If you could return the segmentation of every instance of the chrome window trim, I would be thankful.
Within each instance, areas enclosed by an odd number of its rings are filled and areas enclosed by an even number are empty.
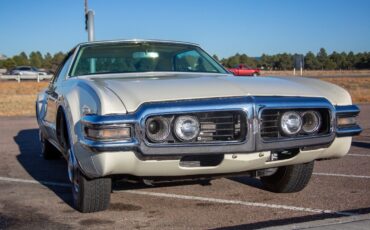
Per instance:
[[[179,155],[203,154],[238,153],[245,153],[272,150],[321,146],[331,144],[337,136],[344,132],[349,135],[355,133],[353,130],[337,130],[336,125],[336,120],[337,114],[348,114],[354,111],[355,106],[343,107],[334,107],[326,98],[298,97],[284,97],[247,96],[243,97],[216,98],[144,103],[133,113],[128,114],[94,115],[87,115],[83,117],[81,121],[83,124],[92,126],[126,124],[134,126],[132,139],[128,141],[110,142],[100,142],[83,139],[79,141],[86,147],[92,151],[96,152],[107,151],[124,151],[131,150],[146,156]],[[195,113],[200,112],[216,112],[219,111],[242,111],[246,116],[247,131],[245,141],[240,142],[236,141],[223,141],[203,143],[183,143],[177,144],[167,143],[149,143],[145,137],[145,122],[148,117],[158,115],[165,115]],[[330,132],[326,135],[281,139],[277,141],[266,141],[261,138],[260,133],[260,123],[261,113],[266,109],[328,109],[330,117]]]
[[[182,41],[168,40],[150,39],[123,39],[119,40],[104,40],[98,41],[84,42],[77,45],[81,46],[97,44],[106,44],[125,43],[138,43],[149,42],[156,43],[173,44],[188,45],[200,47],[200,45],[196,43],[186,42]]]

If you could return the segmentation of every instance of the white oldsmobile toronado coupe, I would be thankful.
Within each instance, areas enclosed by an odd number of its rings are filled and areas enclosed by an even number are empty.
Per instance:
[[[351,100],[349,93],[338,86],[317,80],[298,77],[260,77],[236,78],[196,44],[168,41],[146,40],[121,40],[115,41],[92,42],[80,44],[69,52],[47,88],[38,95],[36,103],[36,113],[39,126],[43,158],[50,159],[62,155],[68,160],[68,174],[72,184],[74,207],[81,212],[93,212],[108,209],[113,179],[135,178],[153,182],[189,179],[209,179],[223,176],[239,174],[258,177],[267,190],[280,193],[298,192],[307,185],[312,173],[315,160],[339,158],[347,154],[351,145],[352,136],[360,134],[361,130],[355,119],[360,110]]]

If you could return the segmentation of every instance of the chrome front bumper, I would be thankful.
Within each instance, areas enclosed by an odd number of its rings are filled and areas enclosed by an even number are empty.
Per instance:
[[[357,135],[363,130],[357,125],[346,127],[337,127],[336,122],[337,116],[355,116],[359,113],[359,109],[356,105],[342,106],[334,107],[329,101],[324,98],[286,97],[235,97],[231,98],[222,98],[195,100],[174,101],[155,103],[145,103],[134,113],[130,114],[114,115],[87,115],[82,118],[81,123],[85,126],[113,125],[114,124],[128,124],[134,129],[133,136],[130,140],[120,141],[96,141],[82,138],[78,141],[91,152],[133,151],[144,156],[159,156],[180,155],[230,153],[250,153],[264,151],[309,147],[313,148],[331,144],[337,136],[341,137]],[[191,143],[161,144],[148,142],[145,136],[145,122],[148,117],[155,115],[178,114],[183,114],[199,112],[209,112],[213,111],[239,111],[245,113],[247,130],[245,139],[240,142],[234,141],[230,141],[210,143]],[[259,134],[260,126],[259,122],[261,111],[266,108],[271,109],[327,109],[330,114],[330,132],[324,135],[294,138],[269,142],[262,139]]]

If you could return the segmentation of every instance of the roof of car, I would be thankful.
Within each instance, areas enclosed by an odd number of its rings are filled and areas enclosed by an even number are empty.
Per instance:
[[[17,66],[14,68],[32,68],[32,66]]]
[[[166,40],[148,39],[123,39],[121,40],[105,40],[88,42],[84,42],[79,44],[79,46],[92,44],[96,44],[115,43],[123,43],[121,42],[136,43],[148,42],[157,43],[164,43],[179,44],[188,45],[199,46],[199,44],[187,42],[178,41]]]

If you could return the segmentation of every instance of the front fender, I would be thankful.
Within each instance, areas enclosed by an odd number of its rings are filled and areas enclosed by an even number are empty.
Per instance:
[[[80,148],[79,140],[82,139],[83,132],[81,122],[81,117],[87,114],[93,114],[104,115],[114,113],[126,114],[126,110],[123,104],[113,92],[106,88],[97,86],[91,82],[75,79],[70,79],[60,90],[62,95],[58,100],[58,109],[62,109],[66,118],[71,149],[80,165],[85,166],[86,167],[80,169],[87,175],[95,174],[96,170],[91,161],[91,156],[89,152],[85,151]]]

